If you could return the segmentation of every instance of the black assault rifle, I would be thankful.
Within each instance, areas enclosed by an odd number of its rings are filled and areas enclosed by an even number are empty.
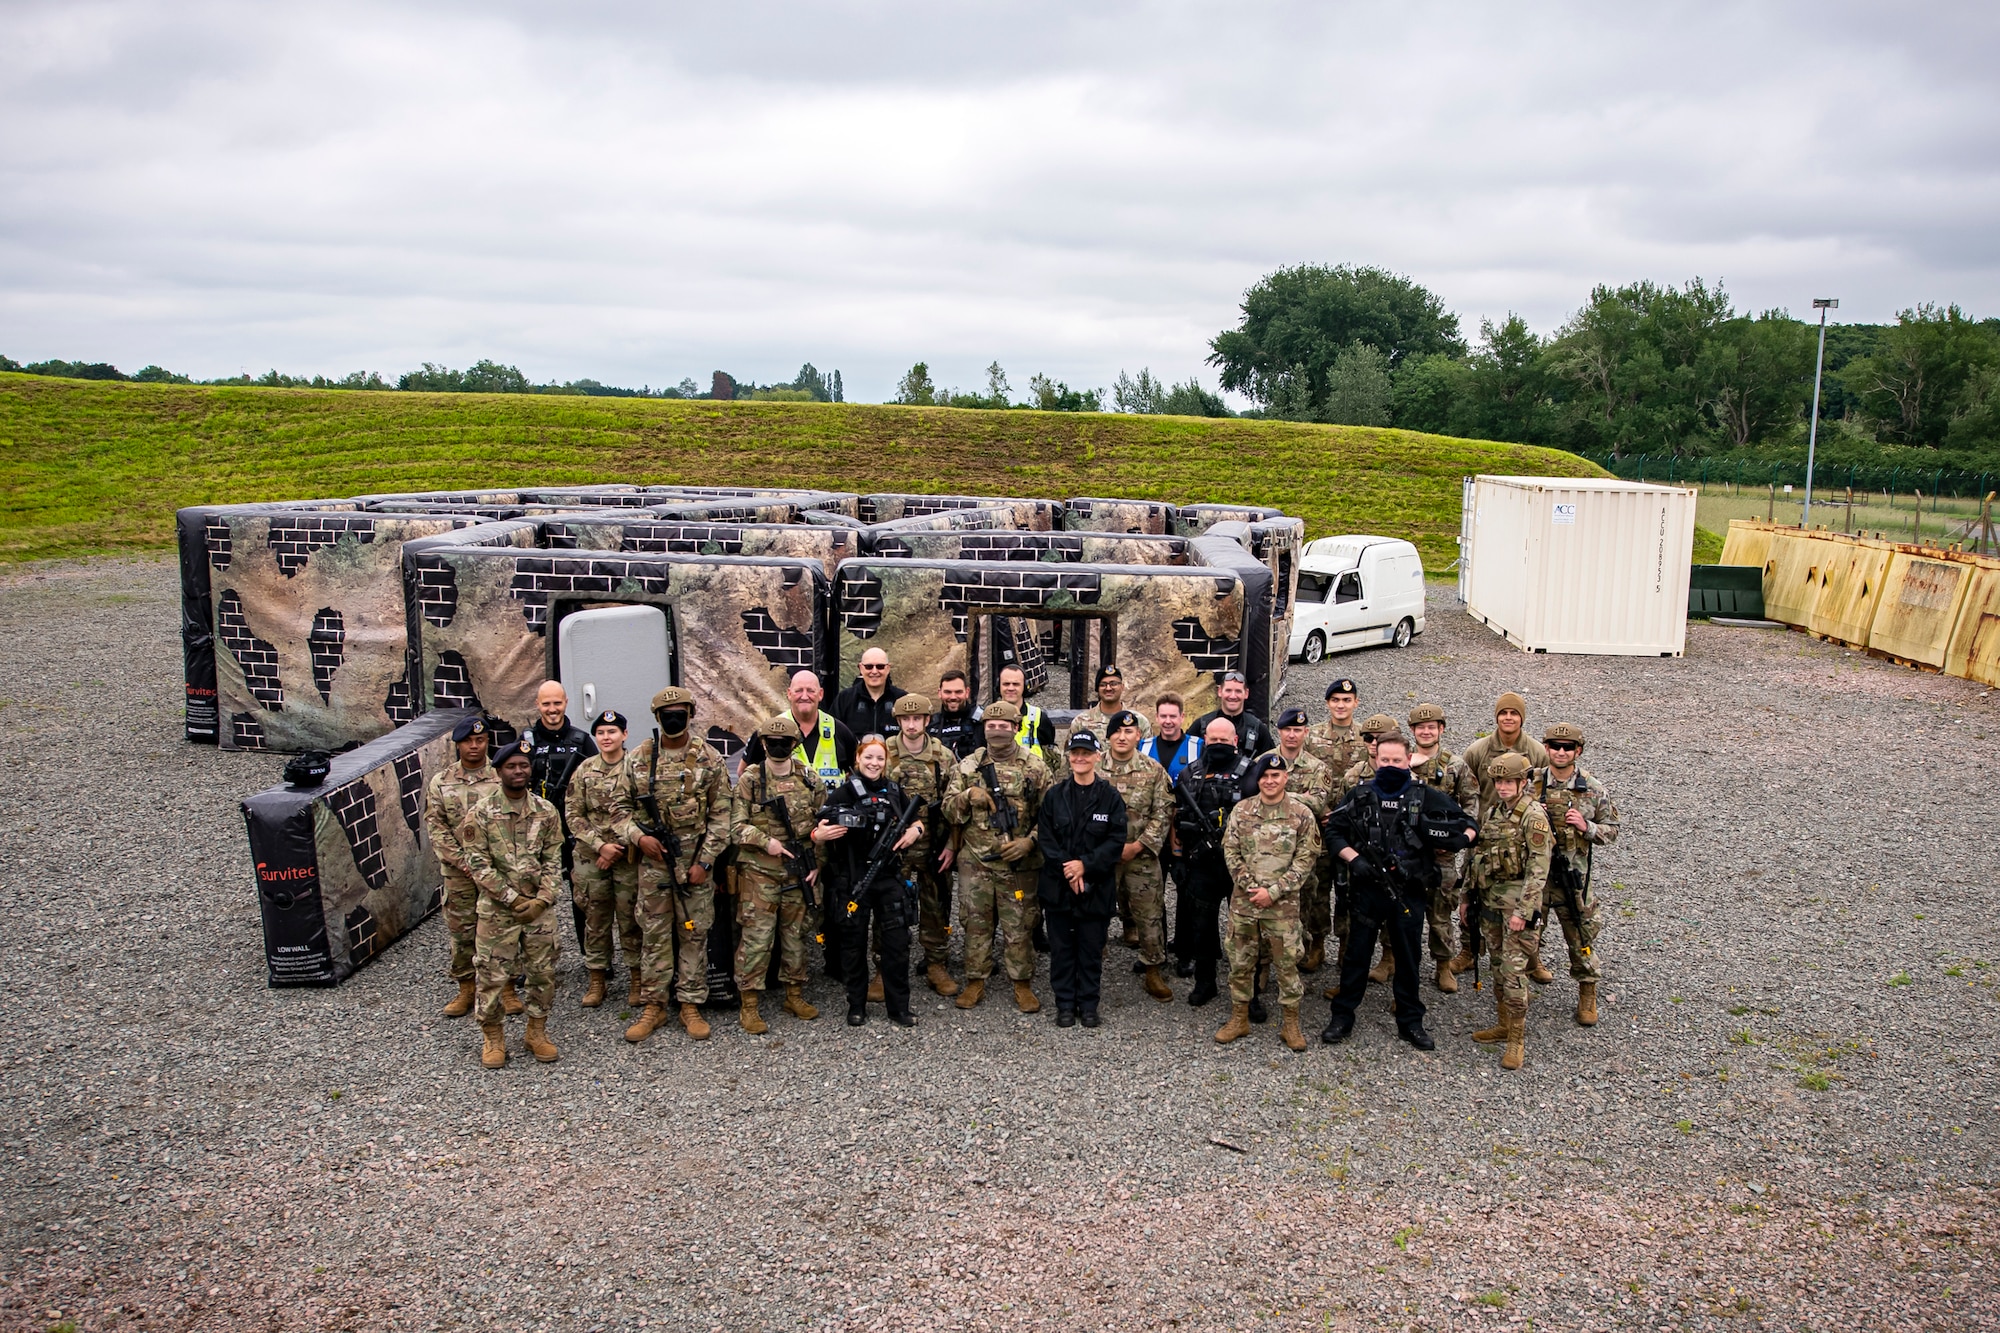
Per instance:
[[[871,849],[870,857],[860,877],[849,885],[849,898],[845,913],[850,919],[859,909],[860,901],[867,893],[889,858],[895,855],[895,844],[909,828],[923,807],[923,803],[912,798],[905,802],[903,813],[879,835]]]
[[[980,773],[994,804],[988,823],[1004,840],[1010,840],[1018,835],[1019,822],[1012,805],[1000,786],[995,765],[989,762],[982,766]]]
[[[793,883],[787,883],[784,888],[798,887],[802,893],[804,904],[808,912],[817,911],[818,903],[812,885],[807,877],[816,861],[814,855],[797,833],[783,797],[771,797],[768,792],[768,772],[760,769],[760,790],[765,794],[759,803],[760,807],[776,815],[784,829],[784,837],[779,840],[784,848],[784,859],[790,872]]]
[[[692,915],[688,910],[678,872],[678,858],[681,852],[681,840],[661,815],[655,790],[660,739],[657,728],[653,731],[646,792],[638,798],[647,818],[635,822],[642,833],[655,839],[661,844],[666,866],[668,882],[680,928],[692,939],[695,927]]]

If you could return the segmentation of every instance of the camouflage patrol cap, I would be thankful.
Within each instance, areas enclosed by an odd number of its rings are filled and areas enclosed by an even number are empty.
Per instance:
[[[928,717],[933,711],[932,703],[927,697],[913,693],[907,693],[898,699],[893,709],[893,716],[899,718],[907,716],[919,716]]]
[[[1446,722],[1446,714],[1440,705],[1425,703],[1413,708],[1408,716],[1408,722],[1411,727],[1427,723],[1436,723],[1441,725]]]
[[[1584,742],[1584,735],[1581,728],[1569,723],[1555,723],[1547,726],[1543,739],[1545,743],[1555,741],[1571,742],[1581,748]]]
[[[651,708],[655,712],[671,707],[684,706],[692,711],[695,705],[693,695],[685,688],[669,686],[661,690],[654,695],[651,702]]]
[[[1015,724],[1019,723],[1021,714],[1017,706],[1005,700],[996,700],[986,705],[983,710],[982,721],[1002,721]]]
[[[786,738],[796,742],[802,736],[795,721],[783,715],[775,715],[759,725],[756,735],[767,738]],[[662,690],[662,695],[669,692]]]
[[[1510,751],[1493,761],[1488,770],[1489,775],[1496,779],[1512,779],[1517,780],[1526,778],[1531,770],[1532,765],[1526,756]]]
[[[1370,716],[1360,725],[1359,730],[1364,736],[1369,736],[1400,731],[1401,724],[1392,716],[1380,713]]]

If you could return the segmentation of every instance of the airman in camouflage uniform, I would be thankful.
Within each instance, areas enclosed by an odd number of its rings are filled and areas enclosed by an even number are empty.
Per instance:
[[[1475,822],[1479,819],[1478,783],[1462,760],[1441,746],[1447,716],[1440,705],[1424,703],[1412,710],[1408,717],[1416,747],[1411,756],[1411,776],[1452,798]],[[1456,993],[1460,957],[1469,968],[1475,945],[1468,932],[1463,951],[1454,946],[1460,902],[1461,853],[1439,860],[1440,880],[1432,895],[1428,924],[1431,955],[1435,968],[1435,984],[1443,993]]]
[[[1172,1001],[1172,990],[1163,973],[1165,962],[1164,875],[1160,857],[1173,824],[1176,800],[1164,767],[1136,750],[1142,736],[1141,718],[1131,710],[1119,709],[1107,719],[1108,754],[1096,771],[1116,787],[1127,806],[1127,841],[1115,874],[1121,916],[1135,930],[1146,992],[1161,1002]]]
[[[1365,749],[1360,729],[1354,725],[1353,716],[1357,701],[1357,688],[1351,679],[1341,678],[1332,682],[1327,688],[1328,719],[1309,728],[1305,748],[1337,777],[1345,772],[1364,755]]]
[[[799,761],[797,724],[782,715],[765,721],[758,729],[765,759],[742,767],[731,801],[732,836],[737,850],[740,935],[735,965],[743,1031],[757,1036],[769,1030],[758,1008],[775,946],[781,957],[780,981],[786,986],[785,1010],[804,1021],[818,1018],[819,1010],[804,1000],[802,989],[806,980],[807,908],[802,878],[818,879],[818,862],[809,837],[826,792],[813,772]],[[802,857],[795,862],[786,853],[786,844],[793,840]]]
[[[1037,879],[1041,856],[1035,838],[1035,822],[1042,797],[1053,781],[1045,765],[1016,741],[1019,710],[1005,699],[987,705],[982,718],[987,743],[959,765],[960,783],[945,803],[945,815],[960,827],[960,914],[966,937],[966,984],[954,1003],[967,1010],[980,1002],[993,966],[992,952],[996,931],[1005,935],[1003,966],[1014,983],[1016,1007],[1028,1014],[1041,1008],[1031,986],[1036,960],[1032,934],[1039,914]],[[1014,831],[1005,837],[992,826],[997,809],[982,769],[991,764],[1000,792],[1015,817]]]
[[[1469,898],[1479,901],[1482,936],[1494,978],[1498,1016],[1496,1026],[1473,1033],[1475,1042],[1506,1042],[1501,1065],[1509,1070],[1521,1068],[1524,1058],[1524,1031],[1529,992],[1528,975],[1534,940],[1529,924],[1541,907],[1555,841],[1544,809],[1527,789],[1530,766],[1525,756],[1508,752],[1493,759],[1488,770],[1494,785],[1494,800],[1482,804],[1483,815],[1477,843],[1472,850],[1473,885]]]
[[[1238,802],[1229,816],[1223,838],[1223,854],[1233,885],[1229,914],[1231,1019],[1214,1035],[1218,1043],[1228,1043],[1248,1034],[1259,954],[1267,943],[1275,965],[1282,1013],[1281,1041],[1296,1053],[1307,1047],[1298,1016],[1304,988],[1296,965],[1302,950],[1299,916],[1299,893],[1322,846],[1317,819],[1305,803],[1287,795],[1288,763],[1274,751],[1261,757],[1253,770],[1258,796]]]
[[[1547,753],[1540,743],[1526,734],[1524,728],[1528,705],[1519,693],[1506,692],[1495,703],[1495,732],[1475,738],[1461,757],[1479,784],[1482,809],[1494,798],[1490,765],[1502,754],[1512,752],[1525,756],[1532,768],[1546,766]]]
[[[1286,793],[1306,804],[1322,823],[1334,804],[1335,775],[1307,746],[1309,730],[1304,709],[1286,708],[1279,714],[1277,728],[1278,752],[1285,757],[1289,769]],[[1300,920],[1304,950],[1298,967],[1304,973],[1316,972],[1324,963],[1324,943],[1332,929],[1331,866],[1323,848],[1300,892]]]
[[[481,1064],[494,1069],[506,1063],[501,992],[516,967],[525,975],[527,1023],[523,1043],[541,1062],[555,1061],[559,1053],[544,1031],[554,993],[559,931],[548,910],[556,901],[563,881],[562,852],[564,839],[560,814],[552,804],[527,790],[533,766],[526,746],[517,740],[496,755],[499,784],[470,806],[457,830],[466,870],[478,889],[475,959],[478,1016],[484,1040]]]
[[[1115,664],[1106,662],[1098,668],[1095,681],[1096,700],[1091,707],[1078,714],[1068,725],[1068,734],[1087,729],[1099,737],[1108,737],[1110,718],[1122,711],[1130,711],[1136,720],[1142,741],[1154,735],[1153,723],[1135,709],[1129,708],[1123,699],[1125,685],[1121,671]]]
[[[1551,762],[1531,775],[1530,786],[1536,800],[1542,804],[1556,837],[1556,849],[1585,889],[1580,902],[1573,901],[1553,863],[1544,901],[1544,912],[1536,931],[1537,948],[1550,911],[1561,924],[1568,949],[1571,975],[1580,985],[1575,1019],[1583,1027],[1597,1023],[1597,984],[1601,976],[1596,947],[1600,929],[1595,895],[1588,892],[1594,848],[1614,843],[1619,829],[1619,814],[1604,785],[1577,763],[1585,740],[1581,728],[1568,724],[1555,724],[1546,729],[1543,741]]]
[[[732,806],[726,766],[721,754],[691,730],[696,707],[692,695],[681,687],[668,687],[655,694],[650,704],[658,730],[628,757],[629,806],[638,848],[637,916],[642,936],[642,974],[636,987],[645,1007],[624,1035],[629,1042],[641,1042],[662,1024],[674,1001],[679,1003],[679,1023],[693,1040],[705,1040],[711,1031],[699,1008],[709,999],[708,938],[715,918],[715,887],[712,868],[731,844]],[[667,844],[637,826],[652,821],[654,813],[678,846],[673,864],[667,865]]]
[[[458,831],[471,804],[498,787],[498,778],[488,760],[489,729],[484,717],[474,716],[461,720],[452,732],[457,760],[433,777],[426,788],[424,819],[428,839],[441,870],[443,915],[452,942],[447,974],[459,985],[458,993],[444,1008],[445,1016],[458,1017],[471,1012],[475,1001],[474,959],[478,889],[466,870]],[[509,1013],[519,1013],[521,1007],[509,983],[505,992]]]
[[[641,972],[641,942],[635,912],[639,872],[635,857],[639,834],[633,823],[625,746],[628,724],[623,715],[607,709],[591,726],[598,753],[581,761],[572,771],[563,794],[565,818],[574,842],[571,880],[575,899],[584,912],[583,957],[589,983],[580,1005],[593,1009],[604,1003],[613,955],[613,931],[615,925],[636,994]]]
[[[961,782],[958,755],[927,732],[933,703],[924,696],[910,692],[893,705],[899,735],[889,740],[887,777],[908,797],[924,803],[926,810],[921,817],[927,835],[900,854],[905,867],[918,887],[919,914],[918,935],[925,962],[928,982],[939,996],[954,997],[961,989],[949,972],[949,879],[956,854],[951,827],[942,814],[943,804]]]

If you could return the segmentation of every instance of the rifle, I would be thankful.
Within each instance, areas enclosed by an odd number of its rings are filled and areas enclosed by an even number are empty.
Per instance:
[[[989,824],[1005,841],[1018,835],[1019,822],[1012,805],[1000,787],[995,766],[992,762],[987,762],[980,770],[987,789],[993,800],[993,810],[989,818]]]
[[[808,878],[808,864],[817,860],[798,836],[789,814],[789,810],[782,796],[772,798],[768,793],[768,771],[760,769],[760,788],[765,794],[759,802],[760,808],[776,815],[785,829],[785,836],[780,841],[784,848],[784,859],[791,868],[792,877],[802,893],[804,904],[808,912],[817,911],[818,903],[812,886]],[[794,884],[788,883],[783,888],[791,888]]]
[[[1580,918],[1584,910],[1589,889],[1589,877],[1587,872],[1581,872],[1559,847],[1553,851],[1551,883],[1569,899],[1574,914]],[[1587,958],[1591,951],[1589,945],[1583,942],[1580,933],[1578,942],[1582,955]],[[1538,915],[1546,915],[1547,907],[1546,902]]]
[[[1176,782],[1173,786],[1177,809],[1176,828],[1187,835],[1189,840],[1182,848],[1183,856],[1216,851],[1221,844],[1213,819],[1202,811],[1187,788]]]
[[[895,852],[895,844],[910,826],[923,806],[917,800],[906,800],[903,812],[898,819],[879,836],[871,849],[870,858],[858,880],[850,883],[850,896],[845,913],[850,920],[859,909],[859,900],[866,894],[887,861]]]
[[[634,820],[641,832],[661,843],[667,870],[667,878],[677,917],[691,940],[695,931],[692,913],[688,912],[677,866],[681,845],[679,837],[661,816],[655,791],[658,753],[660,746],[659,733],[656,727],[653,732],[646,792],[638,798],[647,818],[643,821]]]

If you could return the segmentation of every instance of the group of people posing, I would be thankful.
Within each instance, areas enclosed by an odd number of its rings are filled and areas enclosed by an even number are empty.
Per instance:
[[[629,970],[630,1042],[643,1042],[673,1015],[691,1039],[708,1039],[711,985],[732,983],[744,1032],[768,1032],[764,994],[782,989],[782,1010],[800,1021],[820,1016],[803,994],[814,944],[846,991],[848,1023],[865,1025],[871,1001],[912,1027],[910,932],[915,927],[927,984],[965,1010],[983,1002],[998,962],[1021,1013],[1037,1013],[1036,952],[1047,951],[1058,1026],[1099,1026],[1103,958],[1115,916],[1147,995],[1170,1003],[1173,976],[1193,981],[1187,1002],[1205,1006],[1227,989],[1232,1012],[1214,1040],[1234,1043],[1269,1018],[1261,997],[1275,981],[1282,1043],[1301,1052],[1304,976],[1322,969],[1332,939],[1338,973],[1323,1042],[1345,1041],[1369,982],[1391,982],[1401,1038],[1430,1051],[1419,979],[1428,934],[1436,989],[1449,995],[1487,959],[1498,1017],[1473,1039],[1503,1046],[1502,1066],[1521,1067],[1530,984],[1553,981],[1539,954],[1547,919],[1559,921],[1577,986],[1576,1022],[1596,1024],[1599,914],[1591,887],[1592,850],[1615,840],[1619,816],[1603,784],[1580,767],[1583,732],[1563,723],[1529,737],[1526,701],[1510,692],[1496,701],[1493,730],[1456,755],[1443,748],[1446,714],[1435,704],[1358,721],[1355,682],[1333,681],[1320,723],[1289,707],[1270,725],[1249,710],[1242,675],[1223,673],[1218,708],[1190,721],[1180,696],[1159,695],[1149,717],[1124,705],[1124,678],[1113,663],[1096,672],[1096,703],[1063,728],[1025,698],[1022,672],[1004,668],[996,700],[975,708],[964,673],[945,672],[934,700],[894,686],[886,654],[871,647],[829,709],[813,672],[791,678],[787,709],[758,727],[732,784],[724,757],[695,732],[696,700],[677,686],[654,695],[647,737],[633,746],[632,719],[606,710],[586,732],[568,723],[562,686],[544,683],[532,727],[488,754],[498,720],[468,715],[452,734],[457,758],[429,783],[425,820],[440,866],[456,993],[446,1015],[478,1014],[486,1067],[506,1064],[505,1015],[526,1012],[525,1049],[547,1062],[559,932],[548,912],[569,880],[588,981],[582,1007],[603,1006],[618,952]],[[709,967],[718,896],[734,907],[733,978]],[[963,939],[963,983],[950,970],[954,911]],[[1170,945],[1166,888],[1177,887]]]

